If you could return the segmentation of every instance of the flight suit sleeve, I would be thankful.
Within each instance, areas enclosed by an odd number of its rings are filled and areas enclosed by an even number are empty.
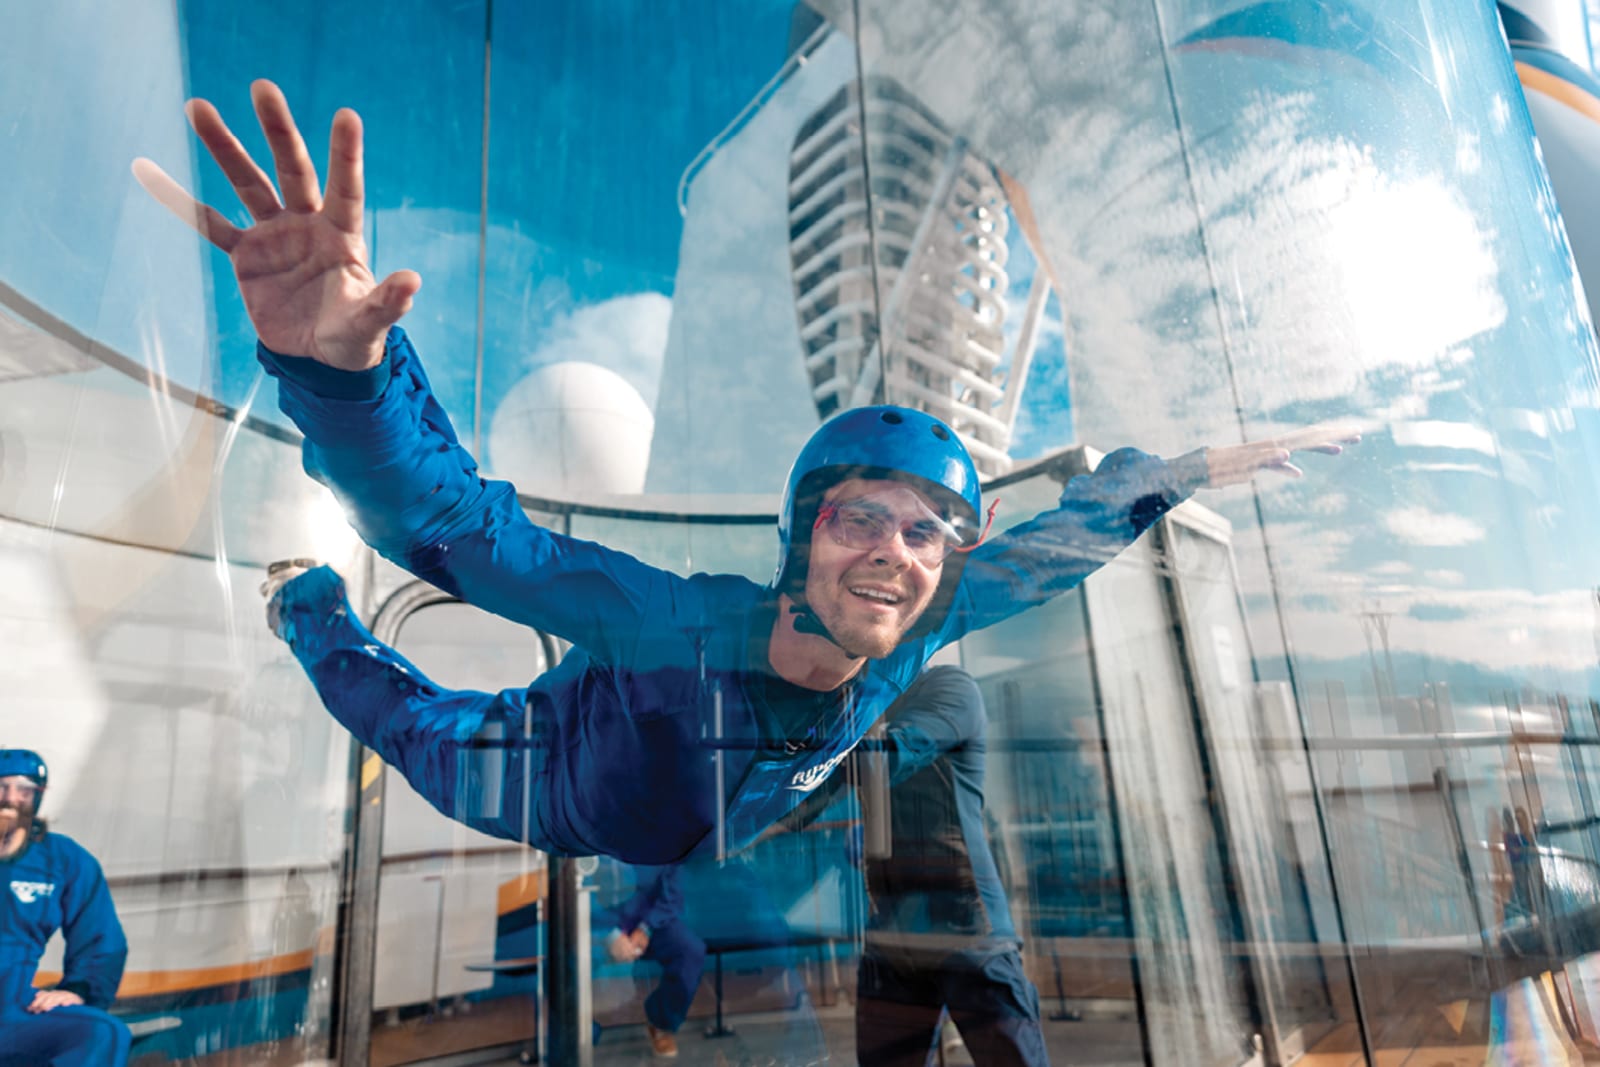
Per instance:
[[[696,612],[692,585],[682,578],[604,546],[563,535],[531,522],[510,483],[481,478],[474,457],[462,446],[405,333],[396,327],[389,332],[383,364],[358,374],[338,371],[304,358],[278,354],[258,345],[258,359],[279,382],[280,406],[305,436],[302,461],[308,474],[331,489],[361,537],[381,555],[419,577],[476,606],[568,640],[608,663],[630,663],[637,648],[661,627],[682,627],[682,618]]]
[[[645,875],[635,893],[617,907],[617,928],[629,934],[642,925],[651,930],[661,929],[683,912],[683,902],[680,884],[680,865],[670,865],[657,868],[637,868],[640,874]]]
[[[69,862],[69,869],[63,885],[63,934],[65,949],[63,978],[56,988],[77,994],[91,1007],[106,1009],[114,999],[124,971],[128,946],[108,887],[99,863],[82,848],[75,848]]]
[[[993,624],[1068,591],[1120,554],[1152,525],[1208,482],[1206,451],[1202,449],[1169,461],[1129,447],[1107,454],[1094,471],[1071,478],[1062,490],[1057,507],[1018,525],[972,551],[965,564],[950,613],[942,628],[941,643],[948,643],[968,632]]]

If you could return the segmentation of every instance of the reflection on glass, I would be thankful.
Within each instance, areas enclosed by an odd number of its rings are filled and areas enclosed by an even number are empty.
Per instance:
[[[947,417],[1004,498],[998,530],[1051,507],[1070,459],[1029,466],[1063,448],[1134,443],[1169,455],[1338,417],[1365,430],[1358,453],[1174,515],[1078,593],[964,638],[952,652],[984,688],[993,717],[987,798],[1028,977],[1045,995],[1044,1041],[1060,1062],[1092,1039],[1108,1058],[1163,1063],[1293,1062],[1304,1051],[1382,1062],[1431,1048],[1472,1060],[1574,1061],[1598,1049],[1593,867],[1600,858],[1596,698],[1597,352],[1578,274],[1589,266],[1595,88],[1576,38],[1582,3],[1520,4],[1479,5],[1363,0],[1157,0],[1125,5],[969,0],[605,6],[563,13],[479,2],[413,10],[290,3],[280,11],[83,12],[67,2],[0,41],[0,81],[18,101],[0,193],[0,621],[7,629],[5,742],[48,752],[56,783],[47,812],[101,862],[130,943],[117,1013],[152,1056],[300,1061],[334,1056],[335,974],[374,986],[379,1033],[503,1009],[522,1041],[539,980],[541,861],[425,812],[395,779],[384,837],[397,852],[359,859],[348,802],[363,780],[338,729],[258,617],[262,564],[290,553],[324,557],[352,581],[351,612],[369,622],[391,577],[349,536],[342,507],[300,474],[297,433],[272,409],[228,268],[126,182],[128,160],[146,154],[220,203],[225,183],[182,128],[182,99],[208,95],[259,156],[241,80],[277,70],[298,112],[321,119],[346,102],[367,116],[371,175],[361,233],[383,270],[414,266],[429,280],[406,322],[468,450],[547,504],[546,523],[675,572],[773,573],[770,523],[788,461],[825,415],[865,399],[904,401]],[[796,1005],[803,984],[833,1059],[856,1050],[851,1025],[827,1013],[866,950],[862,879],[843,859],[843,816],[757,846],[757,882],[796,940],[789,955],[714,953],[687,1013],[759,1041],[740,1017]],[[338,901],[367,861],[382,867],[378,924],[421,954],[414,968],[352,966]],[[646,1054],[645,1013],[618,962],[594,960],[600,1057]],[[451,623],[422,643],[519,666],[492,684],[526,687],[536,655],[512,641]],[[446,806],[485,804],[517,782],[468,759]]]
[[[856,986],[855,1054],[863,1064],[910,1061],[943,1044],[946,1016],[975,1062],[1037,1066],[1049,1062],[1041,1027],[1039,998],[1022,958],[1002,876],[989,840],[990,825],[984,803],[988,721],[979,687],[970,675],[950,664],[926,669],[885,714],[882,726],[854,758],[850,770],[833,778],[784,821],[797,826],[819,817],[850,779],[855,784],[861,815],[846,845],[850,863],[863,870],[868,906]]]

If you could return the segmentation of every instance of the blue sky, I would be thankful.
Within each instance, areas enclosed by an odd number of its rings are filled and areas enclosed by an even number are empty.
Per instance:
[[[785,60],[791,0],[758,0],[715,6],[691,1],[496,4],[490,55],[487,312],[485,335],[489,391],[505,388],[525,369],[518,358],[575,307],[641,291],[670,294],[681,228],[676,202],[678,179],[695,154],[741,109]],[[209,0],[184,5],[183,26],[190,92],[214,100],[248,147],[264,158],[264,145],[249,110],[248,81],[265,75],[285,85],[315,159],[324,159],[327,121],[340,105],[357,108],[366,123],[369,212],[379,272],[408,266],[423,271],[426,287],[411,325],[443,345],[428,357],[449,409],[462,419],[461,391],[475,330],[480,202],[483,193],[485,6],[481,2],[438,5],[323,4],[294,0],[276,9]],[[224,399],[238,399],[255,375],[249,328],[229,285],[216,286]],[[203,195],[230,213],[237,205],[219,172],[208,161],[199,168]],[[213,256],[213,273],[226,278],[222,258]],[[351,50],[358,39],[378,46]]]

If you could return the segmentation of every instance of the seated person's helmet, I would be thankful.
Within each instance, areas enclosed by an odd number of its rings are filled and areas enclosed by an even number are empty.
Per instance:
[[[42,804],[44,792],[48,783],[48,770],[44,759],[37,753],[30,749],[0,749],[0,777],[22,776],[31,779],[37,787],[38,793],[35,803],[35,815]]]

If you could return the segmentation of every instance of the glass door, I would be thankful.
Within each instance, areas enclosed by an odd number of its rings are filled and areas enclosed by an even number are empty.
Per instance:
[[[1252,644],[1243,614],[1226,521],[1208,511],[1190,506],[1161,524],[1175,608],[1216,798],[1249,951],[1247,955],[1260,1006],[1260,1023],[1270,1062],[1290,1062],[1334,1022],[1329,982],[1343,980],[1348,972],[1333,975],[1315,946],[1310,897],[1312,884],[1323,897],[1331,883],[1318,824],[1296,782],[1308,783],[1299,720],[1287,683],[1257,683]]]
[[[1147,1062],[1159,1067],[1235,1067],[1256,1057],[1248,975],[1237,950],[1240,934],[1224,840],[1219,833],[1183,657],[1156,546],[1146,537],[1084,584],[1109,761],[1114,787],[1145,1028]]]

